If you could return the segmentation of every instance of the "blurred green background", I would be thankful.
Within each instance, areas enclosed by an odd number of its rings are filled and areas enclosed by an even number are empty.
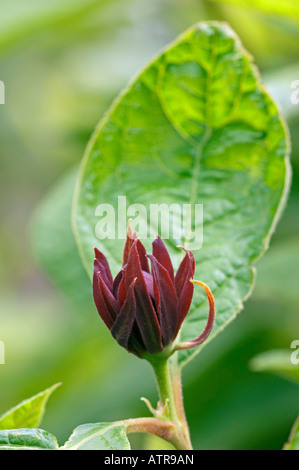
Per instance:
[[[266,84],[284,111],[291,131],[292,148],[293,184],[287,208],[273,237],[270,249],[259,263],[256,287],[243,312],[224,332],[211,342],[184,372],[185,403],[195,449],[281,449],[299,410],[299,386],[278,376],[250,371],[249,362],[256,354],[272,349],[289,349],[292,341],[299,338],[298,293],[299,257],[299,105],[291,105],[291,82],[299,79],[299,7],[290,15],[287,10],[279,14],[277,3],[273,12],[252,6],[259,2],[234,1],[176,0],[26,0],[0,0],[0,78],[5,83],[6,103],[0,106],[0,204],[1,210],[0,247],[0,340],[5,341],[6,365],[0,365],[0,412],[60,380],[63,384],[50,401],[42,427],[55,434],[62,444],[76,425],[88,422],[109,421],[149,414],[139,397],[145,396],[155,402],[157,398],[152,373],[146,363],[124,352],[112,339],[100,320],[91,301],[91,287],[79,259],[71,230],[70,213],[76,170],[89,137],[100,117],[131,76],[159,50],[190,25],[205,19],[228,21],[240,36],[245,46],[254,56]],[[148,448],[156,444],[144,435],[133,438],[134,448]]]

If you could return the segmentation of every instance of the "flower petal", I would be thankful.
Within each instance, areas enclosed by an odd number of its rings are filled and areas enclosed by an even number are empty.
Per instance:
[[[194,289],[193,285],[190,281],[191,278],[193,278],[195,270],[195,262],[193,254],[190,250],[186,250],[183,246],[182,248],[185,250],[186,254],[183,260],[180,265],[175,277],[175,286],[178,298],[178,329],[179,329],[189,310],[191,305]]]
[[[180,298],[183,289],[186,281],[187,280],[194,276],[195,268],[195,262],[193,254],[190,250],[185,249],[184,247],[180,246],[180,248],[183,248],[186,253],[186,254],[181,263],[176,274],[175,279],[175,286],[178,298]]]
[[[118,294],[118,301],[120,306],[122,307],[125,301],[127,294],[126,284],[125,279],[125,269],[122,269],[121,274],[122,272],[122,278],[119,285]]]
[[[124,267],[127,263],[129,258],[130,251],[134,243],[138,239],[137,236],[136,232],[132,232],[129,222],[127,232],[127,237],[124,248],[123,255],[123,262],[122,266]],[[137,248],[142,268],[143,271],[150,272],[149,269],[148,261],[146,255],[146,251],[142,243],[139,241]]]
[[[127,296],[123,305],[111,329],[111,332],[113,336],[122,347],[128,349],[128,344],[134,323],[136,315],[136,305],[134,291],[134,287],[137,279],[134,279],[129,287]]]
[[[109,310],[103,295],[99,281],[98,274],[98,269],[96,265],[96,268],[94,272],[93,281],[93,295],[95,304],[97,308],[99,314],[106,325],[110,330],[112,326],[114,319]]]
[[[134,292],[135,292],[136,308],[136,321],[141,334],[142,339],[146,348],[149,353],[155,353],[163,350],[162,346],[160,326],[146,285],[142,271],[139,255],[137,249],[138,240],[136,240],[131,249],[127,265],[125,269],[125,279],[127,291],[135,278],[137,277]]]
[[[137,237],[136,232],[133,233],[130,226],[130,222],[128,225],[127,232],[127,236],[123,252],[123,261],[122,266],[124,266],[127,264],[130,252],[131,249],[133,244]]]
[[[154,240],[153,245],[153,255],[156,259],[167,271],[172,281],[174,281],[174,272],[171,260],[167,249],[164,243],[160,237],[159,236]]]
[[[122,269],[117,275],[114,280],[113,285],[113,287],[112,291],[115,298],[118,299],[118,295],[119,287],[121,281],[123,277],[123,274]]]
[[[142,270],[143,271],[149,273],[150,273],[149,265],[148,260],[146,253],[146,251],[144,245],[139,241],[141,240],[137,239],[136,244],[139,257]]]
[[[163,343],[164,348],[175,339],[178,323],[178,305],[176,293],[174,285],[166,268],[160,264],[154,256],[148,255],[149,259],[151,260],[154,284],[154,291],[156,307],[158,311]]]
[[[147,289],[147,290],[149,294],[151,299],[154,300],[154,290],[153,281],[153,277],[152,275],[147,273],[147,272],[142,271],[142,272]]]
[[[102,277],[105,279],[105,282],[110,289],[112,290],[113,283],[113,279],[109,265],[107,260],[105,256],[96,248],[94,248],[95,255],[95,259],[96,259],[98,263],[99,269],[101,272]]]
[[[103,297],[112,319],[115,320],[116,317],[120,309],[119,305],[117,301],[112,293],[106,284],[100,273],[97,273],[99,284]]]

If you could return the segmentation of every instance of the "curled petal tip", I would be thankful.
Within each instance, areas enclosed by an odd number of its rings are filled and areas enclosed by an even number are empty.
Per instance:
[[[177,245],[177,248],[183,249],[185,252],[189,257],[190,259],[191,250],[182,245]]]
[[[206,288],[211,292],[209,288],[206,284],[201,281],[195,280],[192,278],[190,278],[190,282],[196,285],[198,285],[204,288]]]
[[[214,325],[215,317],[215,303],[213,295],[210,289],[206,284],[201,281],[190,279],[190,283],[198,285],[204,288],[208,299],[209,305],[209,311],[208,318],[206,326],[204,330],[199,337],[191,341],[183,342],[177,344],[173,350],[173,353],[178,350],[190,349],[200,345],[206,340],[211,333]]]

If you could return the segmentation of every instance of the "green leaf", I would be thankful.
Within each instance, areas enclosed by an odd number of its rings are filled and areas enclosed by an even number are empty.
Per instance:
[[[120,422],[116,422],[112,423],[98,423],[81,425],[75,429],[69,439],[62,448],[64,450],[130,450],[130,445],[126,433],[126,426]]]
[[[291,356],[294,352],[294,350],[291,349],[287,350],[276,350],[268,351],[258,355],[251,360],[250,365],[251,370],[258,372],[269,372],[274,373],[292,381],[299,382],[299,365],[293,364],[291,360]]]
[[[50,396],[56,389],[60,384],[60,382],[30,398],[23,401],[19,404],[5,413],[0,417],[0,430],[6,430],[22,428],[34,428],[39,426],[43,417],[45,410],[46,405],[48,400]]]
[[[210,0],[214,3],[219,3],[230,4],[239,7],[243,7],[250,10],[256,10],[270,14],[281,15],[289,17],[293,19],[299,19],[299,9],[297,0],[283,0],[285,1],[277,0],[221,0]]]
[[[291,432],[290,439],[289,437],[289,442],[284,446],[284,450],[299,450],[299,417],[298,417]]]
[[[150,204],[204,204],[204,241],[202,249],[194,251],[196,262],[196,278],[208,284],[214,293],[216,305],[216,322],[211,339],[229,323],[243,307],[243,302],[251,293],[254,277],[253,265],[266,249],[284,203],[289,183],[289,145],[286,127],[277,107],[262,85],[256,68],[234,32],[225,24],[212,22],[195,25],[157,56],[129,85],[115,102],[97,128],[87,148],[80,171],[74,203],[74,229],[81,257],[88,272],[92,275],[93,247],[97,246],[107,257],[115,275],[120,268],[124,239],[97,240],[94,230],[99,219],[94,213],[98,204],[107,203],[117,209],[119,195],[126,196],[128,205],[134,203],[143,204],[150,215]],[[205,326],[208,308],[206,299],[199,287],[195,292],[192,307],[181,329],[181,341],[190,340],[199,335]],[[182,257],[182,250],[175,248],[177,244],[187,244],[185,238],[166,241],[176,269]],[[183,367],[200,349],[180,352],[178,359]],[[146,247],[150,248],[149,240],[145,240]]]
[[[43,430],[37,429],[14,429],[10,430],[0,431],[0,450],[54,450],[58,449],[58,444],[55,436]]]

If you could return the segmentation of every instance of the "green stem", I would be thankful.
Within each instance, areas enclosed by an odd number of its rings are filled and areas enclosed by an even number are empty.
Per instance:
[[[152,361],[152,365],[155,375],[159,394],[159,398],[163,405],[167,405],[169,410],[169,418],[173,423],[178,424],[179,422],[174,397],[172,384],[169,367],[169,363],[167,358],[161,360],[154,363]]]
[[[179,371],[171,375],[169,364],[169,357],[165,355],[157,355],[147,358],[152,366],[155,374],[159,395],[160,402],[165,406],[165,413],[160,419],[168,420],[174,424],[175,428],[174,434],[175,438],[172,442],[178,450],[187,449],[192,449],[187,422],[185,416],[183,404],[180,375]]]

